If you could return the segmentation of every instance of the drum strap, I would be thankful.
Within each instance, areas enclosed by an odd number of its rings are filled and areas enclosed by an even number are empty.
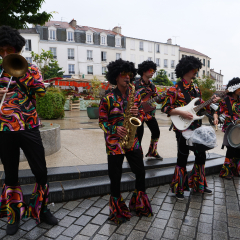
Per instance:
[[[229,97],[227,97],[223,100],[225,100],[228,110],[229,113],[231,117],[232,122],[234,120],[233,117],[233,113],[232,108]]]

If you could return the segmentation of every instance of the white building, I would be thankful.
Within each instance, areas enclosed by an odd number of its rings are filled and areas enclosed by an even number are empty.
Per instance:
[[[173,45],[171,39],[168,39],[167,43],[163,43],[159,42],[140,39],[130,37],[126,37],[126,59],[135,63],[135,65],[136,69],[141,62],[148,60],[154,61],[157,65],[157,71],[161,69],[165,70],[168,77],[170,79],[173,81],[177,79],[174,72],[176,64],[178,63],[179,59],[179,46],[177,45]]]
[[[210,69],[211,79],[215,80],[215,84],[216,90],[223,90],[225,89],[223,85],[223,74],[222,76],[221,71],[220,69],[220,73],[218,73],[215,71],[213,70],[215,69]]]

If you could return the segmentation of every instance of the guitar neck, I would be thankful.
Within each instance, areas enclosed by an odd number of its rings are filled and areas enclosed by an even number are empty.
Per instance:
[[[155,102],[163,96],[166,94],[164,93],[162,94],[157,96],[147,101],[148,103],[152,103]]]

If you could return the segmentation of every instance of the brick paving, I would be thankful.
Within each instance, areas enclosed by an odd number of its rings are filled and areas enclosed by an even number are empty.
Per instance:
[[[149,240],[161,240],[171,239],[188,240],[192,239],[201,240],[229,240],[240,239],[240,215],[239,208],[240,186],[240,179],[236,178],[233,180],[224,180],[215,175],[206,177],[209,187],[213,191],[213,195],[185,192],[185,201],[177,201],[174,195],[169,190],[169,185],[146,189],[150,200],[151,199],[154,216],[150,218],[133,216],[130,221],[118,226],[108,220],[108,204],[109,196],[95,197],[88,199],[80,199],[75,201],[60,203],[54,205],[50,205],[50,209],[59,220],[59,225],[52,227],[44,223],[37,225],[33,219],[21,221],[20,229],[15,236],[6,236],[6,218],[0,220],[0,239],[22,239],[20,240],[28,239],[51,240],[49,239],[66,240],[140,240],[144,239]],[[128,205],[132,193],[126,192],[122,195]]]

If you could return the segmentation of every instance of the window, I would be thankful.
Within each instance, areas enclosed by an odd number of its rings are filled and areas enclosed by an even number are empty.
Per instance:
[[[152,61],[152,57],[148,57],[148,61]]]
[[[68,67],[69,74],[75,74],[75,65],[71,64],[69,64]]]
[[[67,31],[67,37],[68,35],[67,41],[74,41],[73,38],[74,40],[73,34],[74,36],[74,33],[69,31],[68,33]]]
[[[203,66],[205,66],[205,59],[203,59]]]
[[[101,45],[106,45],[106,36],[103,36],[102,34],[101,39]]]
[[[140,41],[139,44],[139,50],[143,51],[144,50],[144,46],[143,41]]]
[[[49,30],[49,39],[52,40],[56,40],[56,30]]]
[[[57,58],[56,48],[54,47],[50,47],[50,51],[52,52],[54,60],[55,59]]]
[[[164,46],[164,54],[168,54],[168,46]]]
[[[105,75],[106,73],[106,67],[102,67],[102,75]]]
[[[160,53],[160,44],[157,44],[156,47],[156,52],[159,53]]]
[[[160,58],[156,58],[156,64],[159,68],[160,66]]]
[[[207,76],[209,76],[209,70],[207,73]]]
[[[208,68],[210,68],[210,60],[208,60]]]
[[[168,66],[168,60],[166,59],[164,59],[164,68],[167,68]]]
[[[171,79],[174,80],[174,72],[172,72],[171,75]]]
[[[120,59],[121,57],[121,53],[116,53],[116,60]]]
[[[175,60],[171,60],[171,68],[174,68],[175,66]]]
[[[131,49],[134,50],[135,50],[135,40],[131,40]]]
[[[31,41],[32,40],[28,39],[26,41],[25,47],[25,51],[31,51]]]
[[[197,71],[196,77],[200,76],[199,75],[199,73]]]
[[[93,60],[92,53],[94,51],[90,50],[87,50],[87,60]]]
[[[32,57],[26,57],[27,62],[32,64]]]
[[[101,61],[107,61],[107,52],[101,52]]]
[[[91,65],[89,66],[87,66],[87,70],[88,74],[93,74],[93,66]]]
[[[175,48],[176,47],[172,46],[172,55],[175,56]]]
[[[74,59],[74,49],[68,49],[68,59]]]
[[[87,43],[92,43],[92,34],[87,34]]]
[[[148,51],[151,52],[152,52],[152,43],[148,43]]]
[[[121,45],[121,38],[117,37],[115,38],[116,44],[116,46],[120,47]]]
[[[203,76],[205,76],[205,70],[203,70]]]

